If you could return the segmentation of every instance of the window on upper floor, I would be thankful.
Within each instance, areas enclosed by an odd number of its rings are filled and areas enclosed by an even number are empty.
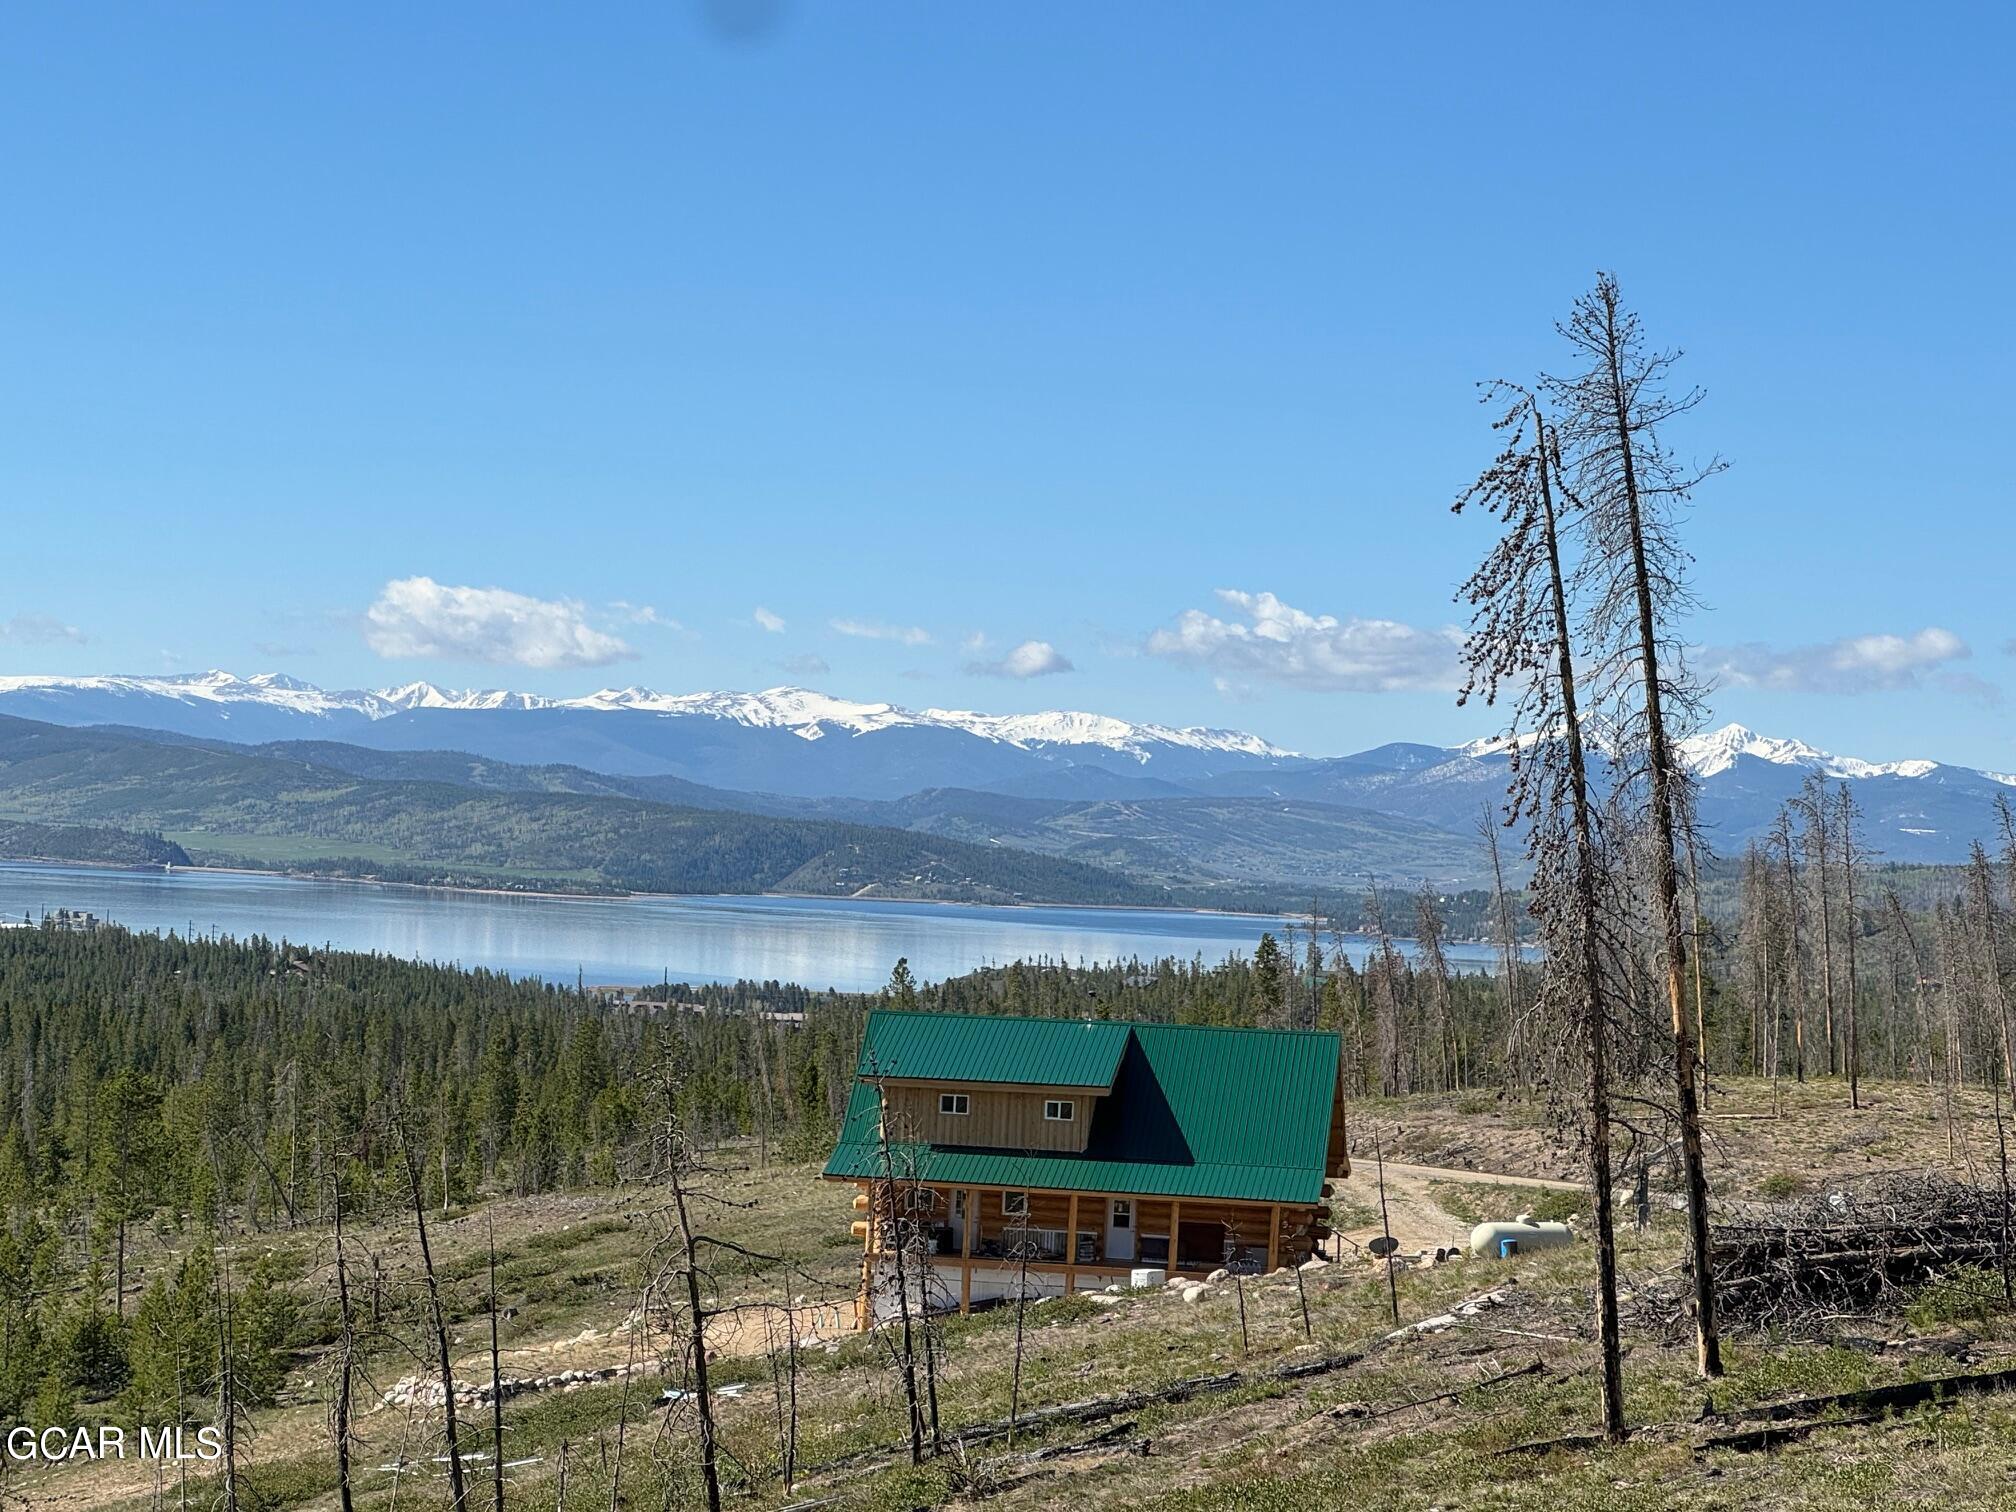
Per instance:
[[[939,1114],[949,1116],[968,1116],[970,1112],[970,1103],[968,1094],[954,1093],[941,1093],[939,1100]]]
[[[1069,1122],[1075,1120],[1075,1103],[1067,1098],[1046,1100],[1044,1107],[1044,1116],[1047,1121],[1058,1121]]]

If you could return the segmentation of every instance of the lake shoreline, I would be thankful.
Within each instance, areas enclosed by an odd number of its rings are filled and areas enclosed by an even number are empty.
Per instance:
[[[1252,955],[1264,931],[1302,933],[1307,919],[1217,910],[1022,904],[961,904],[939,900],[760,894],[590,896],[292,875],[267,868],[180,866],[165,870],[0,863],[0,915],[32,920],[66,909],[141,933],[250,938],[542,978],[550,983],[767,983],[852,992],[879,990],[900,958],[919,980],[935,982],[1020,962],[1045,960],[1087,964],[1220,961]],[[1450,942],[1449,956],[1459,971],[1494,970],[1494,951]],[[1346,934],[1340,942],[1354,964],[1377,956],[1376,941]],[[1412,957],[1414,949],[1396,938],[1393,948]]]
[[[965,900],[767,890],[754,892],[674,893],[643,891],[563,891],[435,882],[415,882],[269,868],[191,864],[142,865],[107,862],[77,862],[54,858],[0,858],[0,865],[9,862],[54,867],[81,867],[118,871],[237,875],[477,896],[535,899],[562,902],[607,902],[646,899],[669,900],[704,898],[767,898],[838,902],[880,903],[951,908],[1050,909],[1144,913],[1292,921],[1301,927],[1313,916],[1306,914],[1165,904],[1092,903]]]

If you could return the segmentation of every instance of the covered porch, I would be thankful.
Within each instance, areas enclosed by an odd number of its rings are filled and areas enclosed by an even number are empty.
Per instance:
[[[1127,1281],[1138,1267],[1202,1276],[1221,1268],[1254,1275],[1306,1260],[1327,1230],[1320,1227],[1321,1210],[1307,1206],[1151,1197],[1136,1194],[1035,1191],[898,1181],[893,1202],[881,1183],[865,1184],[856,1205],[869,1211],[864,1244],[864,1296],[893,1283],[893,1253],[899,1233],[907,1254],[925,1259],[930,1275],[909,1278],[922,1305],[969,1312],[975,1304],[1014,1294],[1025,1283],[1031,1295],[1065,1295]]]

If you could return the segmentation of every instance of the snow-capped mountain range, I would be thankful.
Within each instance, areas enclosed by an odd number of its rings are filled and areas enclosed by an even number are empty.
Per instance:
[[[119,725],[247,745],[281,741],[336,741],[387,752],[454,751],[521,765],[565,764],[619,777],[672,776],[716,789],[800,799],[896,800],[931,789],[975,790],[1027,799],[1144,802],[1173,797],[1314,802],[1393,814],[1466,835],[1503,785],[1504,754],[1494,741],[1456,748],[1400,743],[1341,757],[1309,757],[1240,731],[1136,723],[1093,713],[1062,711],[1004,715],[850,701],[802,688],[672,694],[632,686],[563,699],[502,690],[452,691],[424,682],[370,691],[327,691],[276,672],[247,677],[214,671],[180,676],[0,676],[0,713],[65,725]],[[1702,783],[1702,813],[1723,852],[1766,830],[1779,804],[1810,774],[1853,784],[1868,819],[1870,843],[1895,860],[1961,861],[1973,839],[1995,842],[1994,797],[2016,786],[2016,777],[1919,759],[1872,763],[1732,725],[1687,738],[1681,750]]]
[[[1681,740],[1679,747],[1683,758],[1698,778],[1710,778],[1733,768],[1740,757],[1749,756],[1777,765],[1796,766],[1830,779],[1859,779],[1887,776],[1919,778],[1932,774],[1942,764],[1928,759],[1909,759],[1879,764],[1825,752],[1798,740],[1760,736],[1739,724],[1733,724]],[[2016,777],[1984,772],[1993,779],[2016,786]]]
[[[1098,747],[1144,761],[1158,745],[1289,760],[1297,755],[1244,732],[1199,727],[1176,728],[1075,711],[1004,715],[940,709],[909,710],[892,704],[849,701],[807,689],[784,686],[757,692],[703,692],[671,695],[639,686],[599,690],[581,697],[560,698],[503,690],[451,690],[423,681],[377,690],[326,691],[278,672],[247,677],[215,670],[172,676],[0,677],[0,707],[17,694],[72,700],[84,708],[105,700],[168,700],[195,708],[213,705],[221,718],[242,704],[320,718],[359,715],[375,722],[413,711],[581,710],[698,717],[725,721],[751,728],[785,730],[808,741],[836,732],[859,734],[906,727],[948,729],[1019,747],[1068,746]]]

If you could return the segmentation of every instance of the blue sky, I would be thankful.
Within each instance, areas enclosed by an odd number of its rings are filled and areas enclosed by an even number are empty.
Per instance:
[[[1,30],[0,490],[7,516],[0,673],[280,668],[329,687],[430,680],[564,693],[638,682],[672,691],[799,682],[850,697],[1003,710],[1074,706],[1162,722],[1237,725],[1314,752],[1482,734],[1490,717],[1452,707],[1443,634],[1483,531],[1444,507],[1491,448],[1472,384],[1559,361],[1550,324],[1605,266],[1710,397],[1676,442],[1733,463],[1700,497],[1692,525],[1705,660],[1724,669],[1716,715],[1875,759],[1918,755],[2016,769],[2005,361],[2015,342],[2006,6],[1434,7],[713,3],[629,6],[13,6]]]

